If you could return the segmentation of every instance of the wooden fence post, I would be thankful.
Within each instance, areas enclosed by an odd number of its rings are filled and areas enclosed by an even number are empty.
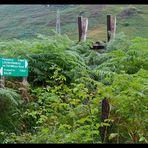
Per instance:
[[[29,102],[30,100],[30,96],[28,92],[28,84],[27,77],[23,77],[22,86],[22,88],[20,88],[22,98],[23,98],[25,102]]]
[[[110,108],[109,102],[107,98],[104,98],[102,101],[102,107],[101,118],[101,122],[104,122],[104,120],[109,118]],[[103,128],[102,126],[100,130],[101,136],[101,137],[102,142],[106,142],[104,141],[108,140],[108,131],[109,133],[108,129],[109,130],[107,126],[103,126]]]
[[[58,8],[57,12],[56,25],[56,32],[59,34],[61,34],[61,27],[60,24],[61,26],[60,22],[61,24],[60,19],[60,12]]]
[[[81,28],[82,24],[82,17],[78,17],[78,26],[79,38],[79,43],[81,41],[82,31],[82,26]]]
[[[107,15],[107,40],[108,42],[114,38],[115,37],[116,27],[116,16]]]
[[[5,78],[6,77],[2,76],[0,78],[0,88],[4,88],[5,86]]]
[[[81,16],[82,17],[78,17],[78,26],[79,38],[79,42],[82,41],[86,41],[88,26],[88,18],[84,18]]]
[[[27,83],[27,77],[23,77],[22,83],[25,84]]]

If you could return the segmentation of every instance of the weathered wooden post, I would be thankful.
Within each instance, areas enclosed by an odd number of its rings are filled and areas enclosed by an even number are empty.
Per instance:
[[[29,83],[27,81],[27,77],[23,77],[22,83],[24,84]]]
[[[81,41],[82,31],[82,26],[81,28],[82,24],[82,17],[78,17],[78,26],[79,38],[79,43]]]
[[[29,85],[28,84],[27,77],[23,77],[22,86],[19,90],[21,91],[21,95],[23,99],[27,102],[31,101],[30,100],[30,99],[28,91],[28,87]]]
[[[5,86],[5,78],[6,77],[2,76],[0,78],[0,88],[4,88]]]
[[[114,38],[115,37],[116,27],[116,16],[107,15],[107,40],[108,42]]]
[[[104,120],[109,118],[110,108],[109,102],[107,98],[104,98],[102,101],[102,107],[101,118],[101,122],[104,122]],[[108,128],[107,126],[102,126],[104,127],[101,127],[100,131],[101,135],[101,139],[103,143],[108,137],[108,131],[109,133]]]
[[[88,18],[85,18],[81,16],[79,17],[78,18],[78,26],[79,38],[79,42],[82,41],[86,41],[88,26]]]
[[[61,30],[60,21],[60,13],[58,9],[57,11],[56,24],[56,32],[59,34],[61,34]]]

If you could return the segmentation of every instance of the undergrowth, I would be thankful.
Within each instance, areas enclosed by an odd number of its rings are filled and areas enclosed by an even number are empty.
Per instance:
[[[6,88],[0,91],[1,98],[0,102],[2,106],[0,115],[1,128],[0,139],[1,143],[102,143],[100,128],[103,127],[109,127],[109,135],[106,143],[147,143],[148,135],[148,104],[147,100],[148,94],[148,53],[147,49],[148,45],[148,39],[137,37],[128,41],[123,33],[118,33],[114,39],[105,45],[105,50],[101,52],[89,49],[92,45],[92,41],[77,43],[71,40],[66,36],[57,35],[49,37],[40,35],[32,41],[14,40],[10,42],[0,42],[0,56],[5,57],[26,58],[29,62],[29,75],[28,80],[29,84],[26,92],[30,101],[26,102],[20,94],[19,87],[21,88],[20,82],[13,78],[9,79],[10,83],[6,85]],[[111,106],[109,119],[105,122],[101,122],[101,100],[107,97]],[[14,122],[13,117],[18,118],[19,123],[14,123],[15,129],[10,128],[12,122],[8,122],[7,127],[9,129],[4,128],[5,123],[2,119],[2,116],[9,117],[6,121],[10,120]],[[21,103],[17,105],[17,99]],[[10,113],[9,107],[13,107]],[[20,98],[16,98],[20,95]]]

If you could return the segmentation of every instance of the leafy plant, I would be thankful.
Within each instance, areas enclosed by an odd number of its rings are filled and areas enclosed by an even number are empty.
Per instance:
[[[18,106],[21,104],[20,99],[19,93],[18,95],[14,90],[6,88],[0,88],[0,119],[1,117],[0,122],[0,128],[1,130],[12,131],[18,131],[19,120],[18,119],[20,111]]]
[[[27,58],[29,61],[29,76],[28,80],[30,84],[28,94],[32,99],[27,102],[22,101],[24,96],[20,95],[22,100],[16,99],[20,89],[19,90],[18,80],[13,79],[9,79],[7,86],[14,89],[1,89],[0,93],[1,97],[2,112],[0,114],[7,121],[12,121],[13,117],[19,119],[20,123],[13,123],[14,130],[7,129],[4,127],[4,123],[8,123],[1,119],[1,130],[0,137],[1,143],[102,143],[101,136],[105,133],[101,133],[101,128],[104,127],[109,129],[105,135],[105,139],[103,143],[147,143],[148,135],[147,131],[148,131],[147,101],[148,91],[148,65],[147,38],[142,38],[138,37],[128,41],[126,37],[122,32],[115,37],[115,39],[105,45],[106,49],[104,51],[100,52],[89,50],[92,43],[91,41],[78,43],[73,42],[66,36],[56,35],[51,37],[47,37],[42,35],[38,35],[38,38],[30,42],[16,40],[13,42],[4,42],[0,44],[0,50],[2,51],[1,56],[8,57]],[[101,117],[101,103],[103,98],[108,98],[110,106],[109,118],[102,122]],[[8,113],[9,108],[14,108]],[[12,123],[6,126],[12,127]],[[7,99],[10,104],[5,103]],[[21,105],[17,105],[20,101]],[[11,114],[11,119],[5,117],[10,117]]]

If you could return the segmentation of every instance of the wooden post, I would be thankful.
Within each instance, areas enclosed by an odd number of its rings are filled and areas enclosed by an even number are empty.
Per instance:
[[[102,101],[102,109],[101,118],[101,122],[104,122],[104,120],[109,118],[110,108],[109,102],[107,98],[104,98]],[[102,126],[100,130],[101,136],[102,142],[103,142],[107,139],[108,135],[108,127],[104,126],[103,127]]]
[[[87,34],[88,24],[88,18],[83,18],[82,21],[83,19],[82,24],[82,41],[86,41]]]
[[[107,15],[107,40],[108,42],[114,38],[115,37],[116,27],[116,16]]]
[[[5,78],[6,77],[2,76],[0,78],[0,88],[4,88],[5,86]]]
[[[81,16],[82,17],[78,17],[78,24],[79,38],[79,42],[82,41],[86,41],[87,34],[88,26],[88,18],[84,18]]]
[[[78,17],[78,26],[79,38],[79,43],[81,41],[82,31],[82,26],[81,28],[82,24],[82,17]]]
[[[27,83],[27,77],[23,77],[23,79],[22,83],[25,84]]]
[[[59,34],[61,34],[61,30],[60,21],[60,12],[61,11],[57,10],[57,14],[56,23],[56,32]]]
[[[28,92],[28,86],[27,77],[23,77],[22,86],[20,89],[22,98],[23,98],[25,102],[29,102],[30,100],[30,96]]]

